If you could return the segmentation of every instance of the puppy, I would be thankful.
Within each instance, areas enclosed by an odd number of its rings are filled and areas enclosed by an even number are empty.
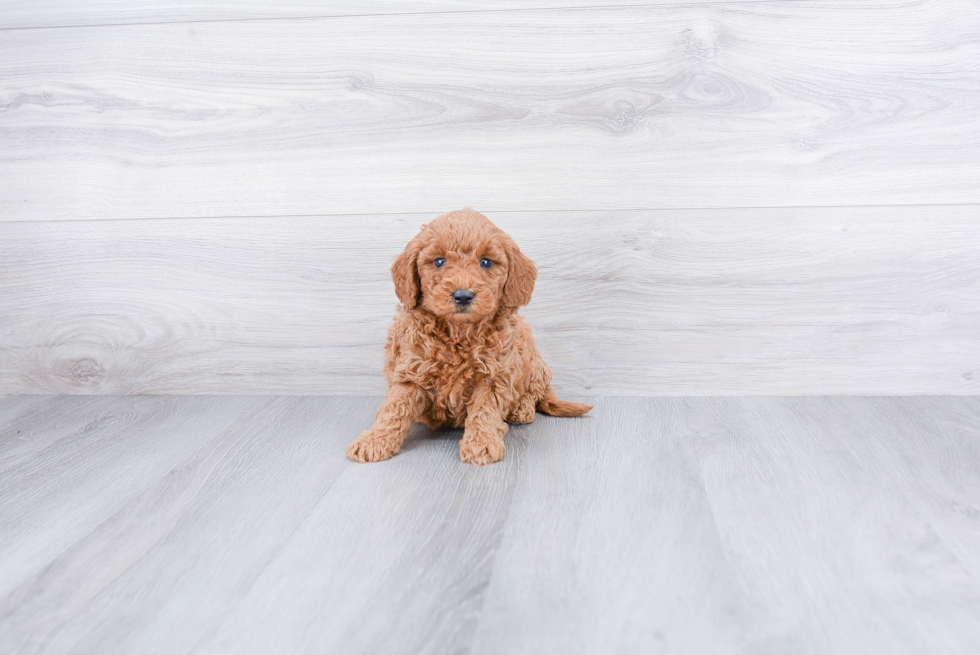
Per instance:
[[[516,310],[530,302],[537,272],[534,263],[521,253],[515,242],[480,213],[468,208],[442,215],[423,227],[392,265],[391,273],[401,306],[386,340],[384,372],[390,388],[372,426],[346,449],[351,460],[366,462],[385,460],[397,454],[412,424],[418,420],[432,427],[465,427],[460,446],[460,459],[473,464],[488,464],[502,459],[505,451],[504,436],[510,423],[531,423],[537,410],[552,416],[578,416],[587,413],[593,406],[560,400],[550,385],[551,373],[535,345],[531,330]]]

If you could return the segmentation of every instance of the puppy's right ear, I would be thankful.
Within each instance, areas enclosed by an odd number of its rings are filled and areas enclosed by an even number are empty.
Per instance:
[[[406,309],[415,309],[419,303],[421,294],[421,285],[417,265],[417,260],[422,247],[422,232],[408,243],[403,253],[397,257],[391,268],[391,275],[394,283],[397,296]]]

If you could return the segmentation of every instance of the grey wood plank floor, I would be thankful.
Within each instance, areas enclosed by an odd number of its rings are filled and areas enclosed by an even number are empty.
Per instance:
[[[980,397],[594,398],[596,411],[580,420],[539,417],[534,424],[511,428],[504,462],[475,468],[457,461],[457,431],[414,430],[401,455],[378,465],[358,465],[345,460],[343,446],[371,420],[378,398],[282,397],[95,397],[15,396],[0,398],[0,642],[5,652],[22,653],[449,653],[744,652],[761,653],[976,653],[980,643]]]

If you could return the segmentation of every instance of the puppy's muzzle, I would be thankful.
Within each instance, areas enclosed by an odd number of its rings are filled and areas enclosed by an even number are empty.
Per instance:
[[[458,307],[462,308],[467,306],[474,300],[475,295],[470,289],[457,289],[452,294],[453,301]]]

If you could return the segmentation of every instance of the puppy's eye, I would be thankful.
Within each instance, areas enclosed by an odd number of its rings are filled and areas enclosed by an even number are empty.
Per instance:
[[[439,258],[435,259],[433,263],[437,268],[441,268],[445,263],[446,262],[445,258]]]
[[[485,268],[489,268],[492,266],[493,262],[487,258],[482,258],[479,263],[481,267]]]

